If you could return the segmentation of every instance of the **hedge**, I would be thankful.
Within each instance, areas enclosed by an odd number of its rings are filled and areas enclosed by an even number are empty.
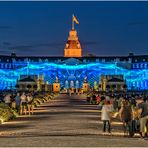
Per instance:
[[[8,120],[16,118],[18,115],[17,111],[11,108],[4,103],[0,103],[0,122],[2,123],[8,121]]]
[[[17,117],[18,115],[17,110],[9,107],[9,106],[4,103],[0,103],[0,124],[4,122],[9,121],[11,119],[13,119]],[[33,104],[35,108],[36,107],[41,104],[45,102],[47,102],[55,97],[53,96],[55,95],[49,95],[44,97],[40,96],[33,99],[32,106]]]

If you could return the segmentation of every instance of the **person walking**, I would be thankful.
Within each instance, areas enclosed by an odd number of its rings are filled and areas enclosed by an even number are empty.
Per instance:
[[[111,117],[112,107],[110,103],[110,101],[105,101],[104,105],[102,106],[101,115],[101,119],[103,122],[103,135],[106,131],[108,126],[108,133],[111,134]]]

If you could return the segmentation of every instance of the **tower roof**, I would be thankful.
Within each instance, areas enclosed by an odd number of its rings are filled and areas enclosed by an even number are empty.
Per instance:
[[[73,21],[73,25],[72,30],[69,31],[69,35],[68,40],[66,43],[66,45],[64,51],[64,56],[67,57],[82,57],[82,52],[81,45],[78,39],[77,32],[74,28],[74,21],[76,21],[78,23],[75,17],[73,17],[74,19]]]
[[[35,80],[34,79],[30,77],[25,77],[27,78],[24,78],[18,81],[21,82],[35,82]]]

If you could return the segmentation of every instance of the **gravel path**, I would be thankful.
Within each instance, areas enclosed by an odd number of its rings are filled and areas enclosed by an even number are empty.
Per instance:
[[[25,147],[29,147],[33,146],[38,147],[67,147],[65,146],[72,147],[70,146],[82,147],[117,146],[126,146],[139,147],[148,146],[148,140],[143,140],[138,137],[132,138],[127,138],[123,137],[122,126],[120,122],[115,120],[112,121],[113,134],[112,136],[108,135],[102,135],[102,123],[100,120],[100,113],[97,109],[96,105],[86,105],[84,96],[74,96],[74,95],[70,97],[65,95],[60,95],[52,101],[45,103],[41,105],[35,109],[35,114],[31,116],[23,116],[16,119],[12,121],[0,125],[0,147],[6,146]]]

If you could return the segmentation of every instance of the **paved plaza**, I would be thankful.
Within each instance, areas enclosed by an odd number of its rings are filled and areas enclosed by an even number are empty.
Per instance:
[[[100,113],[97,109],[97,105],[90,105],[86,104],[85,100],[85,96],[78,96],[74,95],[70,96],[63,94],[58,96],[53,100],[47,103],[45,103],[36,108],[34,115],[30,116],[22,116],[12,121],[0,125],[0,146],[10,146],[29,147],[33,146],[38,147],[63,147],[70,146],[82,147],[117,146],[131,146],[135,147],[139,146],[139,147],[148,145],[148,141],[140,139],[138,135],[132,138],[123,137],[122,123],[114,119],[112,122],[112,132],[113,132],[112,136],[108,135],[102,135],[102,123],[100,120]]]

